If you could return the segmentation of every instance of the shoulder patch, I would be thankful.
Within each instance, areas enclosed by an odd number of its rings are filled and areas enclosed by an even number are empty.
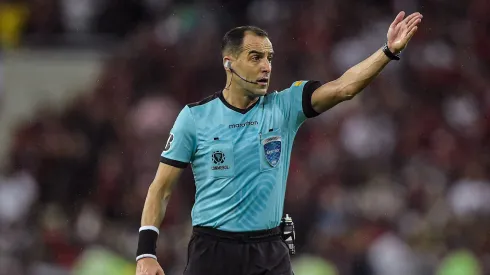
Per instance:
[[[172,133],[170,133],[169,137],[163,151],[165,152],[169,150],[174,139],[174,134]]]
[[[295,86],[299,86],[304,82],[302,81],[296,81],[296,83],[295,81],[293,85]]]

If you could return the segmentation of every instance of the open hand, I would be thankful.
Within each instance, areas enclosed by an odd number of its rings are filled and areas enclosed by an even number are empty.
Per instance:
[[[388,47],[392,53],[397,54],[403,50],[416,32],[421,21],[423,17],[420,13],[416,12],[411,14],[405,18],[405,12],[402,11],[398,14],[393,22],[390,26],[387,35],[387,39]]]

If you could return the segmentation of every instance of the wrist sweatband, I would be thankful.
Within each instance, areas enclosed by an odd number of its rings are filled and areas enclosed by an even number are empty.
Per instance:
[[[139,236],[136,260],[137,261],[143,258],[152,258],[157,259],[156,254],[156,244],[159,234],[159,229],[154,226],[142,226],[139,230]]]
[[[396,55],[390,51],[389,47],[388,49],[388,44],[386,43],[384,44],[382,49],[386,56],[392,60],[398,60],[396,61],[400,60],[399,54],[397,55]]]

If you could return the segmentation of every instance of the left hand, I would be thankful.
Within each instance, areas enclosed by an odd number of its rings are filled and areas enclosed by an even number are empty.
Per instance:
[[[401,52],[406,46],[417,30],[418,26],[421,21],[423,17],[420,13],[416,12],[411,14],[404,19],[405,13],[403,11],[398,14],[393,22],[390,26],[387,35],[387,39],[388,47],[392,53],[397,54]]]

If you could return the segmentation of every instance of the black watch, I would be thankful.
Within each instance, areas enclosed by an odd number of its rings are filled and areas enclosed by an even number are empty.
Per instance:
[[[388,47],[387,43],[385,43],[382,49],[386,56],[392,60],[400,60],[399,54],[397,55],[396,55],[390,51],[390,49]]]

